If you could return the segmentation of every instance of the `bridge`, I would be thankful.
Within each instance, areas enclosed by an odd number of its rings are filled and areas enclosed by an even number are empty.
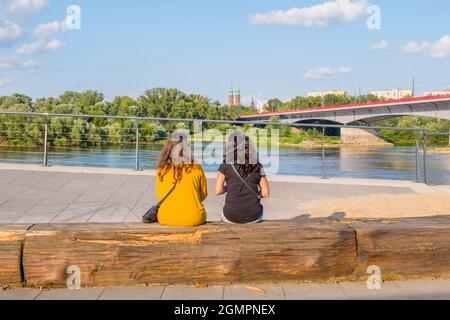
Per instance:
[[[271,118],[278,117],[281,123],[294,124],[308,124],[321,123],[345,125],[350,125],[362,122],[368,125],[387,119],[409,116],[420,116],[441,119],[450,120],[450,94],[445,96],[425,97],[420,97],[397,100],[333,106],[295,110],[288,110],[277,112],[267,112],[259,114],[244,115],[239,117],[239,121],[265,122],[270,121]],[[388,143],[380,136],[377,130],[348,128],[341,128],[338,134],[344,144],[349,144],[384,145]],[[330,133],[332,135],[336,135],[336,133]]]
[[[277,112],[267,112],[259,114],[243,115],[238,118],[242,121],[268,121],[273,117],[279,117],[281,122],[286,123],[304,123],[327,122],[348,125],[358,122],[363,122],[370,124],[387,119],[409,116],[420,116],[450,120],[450,94],[445,96],[425,97],[420,97],[398,100],[392,100],[386,101],[323,107],[294,110],[288,110]]]

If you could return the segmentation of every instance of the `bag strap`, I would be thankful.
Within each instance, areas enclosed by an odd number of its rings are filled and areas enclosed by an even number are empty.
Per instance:
[[[231,166],[236,174],[243,183],[252,193],[256,195],[259,200],[262,198],[260,194],[256,192],[255,191],[254,189],[250,187],[243,177],[241,176],[237,170],[234,165],[231,165]]]
[[[177,185],[177,182],[175,182],[173,186],[169,192],[168,192],[164,198],[160,200],[160,202],[155,206],[158,208],[162,207],[161,206],[174,191]]]

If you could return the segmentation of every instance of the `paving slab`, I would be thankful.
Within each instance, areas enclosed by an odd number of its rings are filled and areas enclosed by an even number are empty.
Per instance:
[[[109,222],[139,222],[146,210],[156,203],[155,184],[157,178],[151,170],[139,173],[126,170],[91,168],[42,168],[38,166],[15,165],[8,169],[2,169],[5,165],[0,163],[0,177],[8,177],[0,186],[0,222],[5,223],[19,222],[24,223],[61,223],[94,222],[104,223]],[[270,176],[272,197],[264,200],[265,212],[265,219],[274,220],[310,217],[306,209],[302,209],[302,204],[315,199],[335,197],[344,198],[364,194],[399,193],[414,193],[418,190],[425,192],[433,192],[432,188],[419,184],[414,184],[402,181],[385,181],[357,179],[336,179],[322,180],[310,177],[292,177]],[[224,196],[216,197],[213,192],[215,174],[207,173],[209,196],[204,203],[208,214],[208,221],[219,221],[225,200]]]
[[[274,285],[274,284],[220,286],[201,288],[197,288],[190,286],[179,286],[129,287],[100,289],[102,288],[75,290],[61,289],[44,291],[24,289],[16,290],[0,290],[0,300],[98,300],[212,300],[328,300],[427,300],[450,300],[450,281],[442,280],[426,280],[423,281],[387,282],[382,284],[382,290],[368,290],[364,282],[354,283],[328,284],[292,284]]]
[[[156,286],[154,287],[145,287],[125,288],[109,289],[105,289],[99,298],[99,300],[160,300],[163,293],[165,287],[161,286]]]
[[[436,280],[434,281],[417,281],[397,282],[397,284],[401,293],[404,298],[412,300],[450,300],[450,280]]]
[[[4,182],[2,183],[9,183],[17,178],[26,174],[26,172],[22,171],[3,170],[0,173],[0,180]]]
[[[291,284],[287,284],[283,286],[284,293],[287,300],[345,300],[346,297],[341,287],[337,284],[333,285],[311,284],[299,285]]]
[[[401,293],[398,283],[394,282],[386,282],[388,283],[383,283],[380,290],[375,289],[373,290],[369,290],[366,283],[341,283],[339,284],[343,291],[346,299],[353,300],[401,300],[406,298],[405,295]]]
[[[105,176],[97,181],[89,188],[89,192],[84,193],[76,200],[82,202],[98,202],[102,203],[113,197],[119,188],[124,185],[124,184],[128,177],[117,176],[111,177]]]
[[[63,187],[68,183],[75,178],[76,178],[76,174],[68,173],[64,173],[56,172],[55,174],[44,181],[39,183],[34,186],[37,188],[39,188],[50,191],[56,191]]]
[[[38,202],[38,205],[61,205],[65,204],[67,206],[73,203],[79,196],[78,194],[69,192],[66,192],[58,190],[59,191],[56,191],[46,198],[43,199]]]
[[[42,223],[49,223],[68,206],[65,204],[55,204],[53,205],[38,205],[32,208],[22,215],[16,218],[12,223],[35,223],[33,224]]]
[[[62,212],[52,219],[51,223],[83,223],[88,221],[95,213],[101,206],[97,203],[78,203],[71,205]],[[113,222],[115,221],[110,221]]]
[[[22,214],[34,207],[34,203],[28,203],[24,200],[20,201],[17,199],[13,202],[8,202],[0,206],[0,214],[9,214],[11,215]]]
[[[104,205],[95,212],[93,216],[90,217],[88,221],[90,223],[97,223],[120,222],[124,222],[128,216],[132,208],[125,204],[120,203],[116,204],[108,204]]]
[[[44,291],[37,296],[36,300],[97,300],[101,295],[104,289],[84,289],[78,290],[58,289],[54,289],[56,290]]]
[[[81,195],[85,194],[96,182],[102,178],[102,176],[100,175],[92,174],[94,175],[84,174],[78,174],[74,179],[59,189],[59,191],[64,192]]]
[[[267,208],[272,208],[269,210],[265,210],[265,219],[275,220],[282,219],[291,219],[291,218],[302,214],[303,212],[301,209],[301,200],[296,200],[298,201],[288,199],[274,198],[270,198],[263,201],[263,205]]]
[[[27,172],[27,173],[18,177],[10,182],[10,184],[15,185],[19,185],[24,186],[31,187],[44,181],[55,174],[55,172]]]
[[[0,290],[0,301],[13,300],[34,300],[41,292],[38,290],[34,290],[25,289],[21,290]]]
[[[47,190],[37,187],[34,186],[29,188],[20,194],[20,198],[28,200],[41,200],[52,195],[54,191],[51,191]]]
[[[226,286],[224,289],[224,300],[281,300],[285,299],[284,291],[281,285],[238,285],[234,286]]]
[[[0,186],[0,193],[4,199],[8,199],[8,200],[15,196],[19,195],[23,192],[29,188],[29,187],[21,185],[14,185],[9,182],[5,182],[3,180]]]
[[[203,288],[198,288],[191,286],[167,286],[164,291],[161,298],[163,300],[223,300],[223,290],[224,290],[222,286],[214,286]]]
[[[10,223],[21,216],[33,207],[33,205],[23,205],[23,201],[21,206],[12,206],[5,204],[1,206],[0,207],[0,223]]]

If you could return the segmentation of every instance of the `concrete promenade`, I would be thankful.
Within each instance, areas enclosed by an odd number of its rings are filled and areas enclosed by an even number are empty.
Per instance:
[[[8,164],[0,164],[0,223],[104,223],[139,222],[143,214],[152,204],[156,203],[155,188],[155,172],[135,172],[127,170],[115,169],[60,167],[44,168],[39,166]],[[271,220],[315,217],[301,206],[305,202],[327,198],[343,199],[360,196],[388,194],[393,195],[407,195],[432,193],[437,190],[425,185],[404,181],[368,180],[335,178],[326,180],[310,177],[271,176],[270,180],[272,192],[271,199],[264,200],[265,210],[265,219]],[[209,221],[219,221],[225,197],[217,197],[213,194],[214,174],[208,174],[209,196],[205,203]],[[341,212],[329,212],[328,216],[337,215],[343,217]],[[446,189],[441,187],[440,191],[450,192]]]
[[[183,286],[139,287],[129,288],[113,288],[103,289],[99,288],[76,290],[61,289],[45,291],[25,289],[0,291],[0,300],[450,300],[450,281],[446,280],[434,281],[419,281],[391,282],[383,283],[381,290],[369,290],[365,283],[344,283],[327,285],[313,284],[254,285],[224,286],[217,286],[202,288]]]
[[[45,168],[38,166],[0,164],[0,223],[104,223],[139,222],[143,213],[156,201],[154,190],[155,180],[154,172],[134,172],[126,170],[114,169],[59,167]],[[364,283],[312,284],[282,284],[219,286],[200,288],[181,286],[134,287],[126,288],[97,288],[78,290],[34,290],[30,289],[0,290],[0,300],[178,300],[272,300],[324,300],[393,299],[397,300],[420,299],[439,299],[450,300],[450,281],[446,280],[426,281],[385,282],[380,290],[369,290]],[[275,176],[269,178],[272,189],[272,198],[265,201],[266,219],[303,219],[313,217],[301,204],[309,201],[334,198],[339,199],[352,199],[356,196],[391,194],[400,196],[405,195],[420,195],[438,192],[448,195],[450,191],[448,186],[433,188],[425,185],[402,181],[347,179],[331,179],[325,180],[309,177],[291,177]],[[208,174],[208,184],[210,195],[205,203],[211,221],[218,221],[225,197],[215,197],[212,193],[214,174]],[[328,215],[342,218],[346,213],[329,211]]]

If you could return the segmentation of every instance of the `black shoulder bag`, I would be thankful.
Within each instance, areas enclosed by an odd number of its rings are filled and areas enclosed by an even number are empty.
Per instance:
[[[252,193],[256,195],[259,200],[263,199],[262,198],[261,194],[256,192],[253,188],[251,188],[245,180],[239,173],[235,167],[236,166],[232,165],[231,166],[236,174],[243,183]]]
[[[142,218],[142,222],[146,224],[153,223],[157,222],[157,218],[158,212],[161,206],[174,191],[176,187],[177,183],[175,182],[173,186],[169,192],[167,194],[157,205],[150,208],[147,212]]]

